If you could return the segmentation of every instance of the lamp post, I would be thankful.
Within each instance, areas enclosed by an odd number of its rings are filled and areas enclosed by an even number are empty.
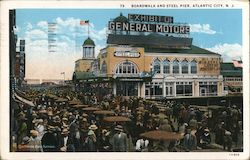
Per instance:
[[[63,85],[65,85],[65,72],[61,72],[61,75],[63,75]]]

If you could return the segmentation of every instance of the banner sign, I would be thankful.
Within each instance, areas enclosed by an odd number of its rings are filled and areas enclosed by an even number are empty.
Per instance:
[[[120,22],[109,21],[109,30],[122,31],[127,31],[144,32],[152,32],[167,33],[184,34],[189,34],[190,32],[190,27],[186,25],[165,24],[152,24],[138,23],[130,22],[132,23]]]

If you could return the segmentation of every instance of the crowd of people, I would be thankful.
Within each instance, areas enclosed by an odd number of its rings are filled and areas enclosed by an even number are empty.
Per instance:
[[[134,97],[127,98],[120,96],[106,95],[101,101],[93,94],[64,91],[55,91],[45,92],[30,90],[22,95],[32,100],[35,104],[33,107],[23,103],[18,103],[19,107],[15,112],[13,135],[14,139],[12,144],[16,144],[16,151],[31,152],[126,152],[135,151],[139,152],[156,151],[165,151],[169,152],[201,150],[209,148],[212,140],[212,133],[215,137],[215,143],[222,146],[225,151],[232,151],[232,145],[236,146],[239,142],[238,138],[242,127],[242,107],[234,105],[217,110],[216,118],[212,113],[184,103],[178,103],[174,101],[159,102],[155,101],[149,101],[142,98]],[[92,111],[83,110],[80,108],[73,107],[78,104],[82,104],[94,107],[103,110],[113,111],[113,115],[126,117],[131,121],[117,122],[106,122],[102,120],[109,115],[96,114]],[[183,138],[172,140],[152,139],[141,136],[142,133],[158,130],[179,134]]]

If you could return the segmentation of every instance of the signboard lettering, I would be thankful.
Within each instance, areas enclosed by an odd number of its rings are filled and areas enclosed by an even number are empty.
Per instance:
[[[136,58],[140,57],[140,53],[135,51],[115,51],[114,54],[114,56],[119,57],[131,57]]]
[[[158,22],[165,23],[173,23],[173,17],[167,16],[163,16],[149,15],[133,14],[128,14],[128,17],[129,21],[145,22],[156,22],[160,23]]]
[[[189,34],[190,32],[190,28],[188,25],[166,24],[152,24],[129,22],[130,23],[124,22],[119,22],[109,21],[109,30],[122,31],[127,31],[144,32],[152,32],[167,33],[184,34]]]

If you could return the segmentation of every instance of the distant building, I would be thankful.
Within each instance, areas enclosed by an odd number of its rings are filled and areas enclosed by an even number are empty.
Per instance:
[[[242,74],[243,76],[242,68],[240,64],[243,64],[240,62],[236,63],[238,64],[227,62],[229,63],[222,63],[221,66],[221,75],[223,75],[224,87],[224,88],[227,93],[225,94],[231,94],[242,93],[243,87]]]
[[[16,52],[15,61],[15,77],[16,83],[18,87],[22,87],[20,86],[26,82],[24,81],[25,75],[25,40],[20,40],[19,52]]]
[[[10,90],[13,91],[14,91],[16,86],[15,69],[16,50],[17,36],[15,33],[16,21],[16,11],[14,10],[10,10],[9,13],[9,49],[10,65]]]

